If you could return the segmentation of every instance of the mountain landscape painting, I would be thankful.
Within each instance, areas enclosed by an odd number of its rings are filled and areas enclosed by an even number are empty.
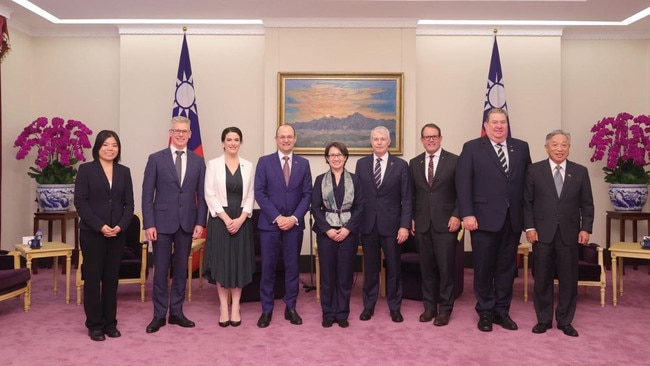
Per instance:
[[[369,140],[371,130],[378,126],[384,126],[390,131],[391,137],[390,151],[395,154],[402,152],[402,74],[349,75],[317,74],[280,74],[280,113],[279,124],[289,124],[293,126],[298,137],[295,147],[298,153],[311,154],[322,154],[325,146],[332,141],[344,142],[352,154],[363,154],[371,152]]]

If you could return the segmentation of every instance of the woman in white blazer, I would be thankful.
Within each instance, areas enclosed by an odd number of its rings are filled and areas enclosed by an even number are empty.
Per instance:
[[[239,156],[239,151],[243,138],[241,130],[236,127],[228,127],[223,130],[221,137],[224,154],[208,162],[205,177],[205,197],[209,212],[208,229],[206,240],[206,251],[204,259],[204,275],[210,283],[216,284],[220,301],[220,309],[219,326],[224,327],[231,325],[235,327],[241,325],[240,305],[241,289],[252,281],[252,276],[255,270],[253,238],[252,216],[254,200],[254,188],[253,183],[254,171],[253,164]],[[228,293],[232,296],[232,310],[228,308]]]

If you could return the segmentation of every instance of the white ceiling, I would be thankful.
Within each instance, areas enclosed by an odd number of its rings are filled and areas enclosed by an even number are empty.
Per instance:
[[[60,19],[87,19],[91,18],[114,19],[261,19],[266,27],[308,26],[379,27],[415,27],[419,19],[441,20],[481,20],[594,21],[619,22],[649,7],[650,0],[455,0],[450,1],[430,0],[202,0],[31,0],[34,4]],[[10,0],[0,0],[0,13],[8,17],[10,26],[35,36],[43,35],[101,33],[117,35],[123,25],[117,24],[102,25],[54,24],[34,14]],[[626,26],[606,26],[559,25],[554,27],[565,32],[606,32],[614,34],[634,34],[638,37],[650,38],[650,16]]]

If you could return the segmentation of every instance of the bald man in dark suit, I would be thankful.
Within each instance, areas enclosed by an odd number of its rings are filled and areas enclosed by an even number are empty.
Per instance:
[[[554,298],[554,277],[556,272],[559,280],[559,299],[555,314],[557,326],[565,335],[577,337],[578,333],[571,324],[576,310],[577,294],[579,245],[588,245],[594,218],[594,206],[588,170],[583,166],[567,160],[570,149],[570,134],[560,130],[555,130],[547,135],[545,147],[549,158],[533,164],[529,169],[526,178],[524,216],[527,240],[533,244],[533,261],[535,274],[534,293],[534,304],[538,322],[531,331],[537,334],[544,333],[552,327]]]

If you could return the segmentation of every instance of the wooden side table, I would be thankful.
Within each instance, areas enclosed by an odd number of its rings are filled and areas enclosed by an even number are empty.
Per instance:
[[[619,242],[626,242],[626,221],[632,221],[632,241],[639,243],[638,234],[638,221],[646,221],[648,230],[647,236],[650,236],[650,212],[613,211],[606,211],[606,246],[605,257],[604,259],[607,269],[610,269],[611,257],[609,250],[611,243],[611,220],[619,220]],[[649,266],[648,272],[650,275],[650,264]]]
[[[622,296],[624,292],[623,285],[623,275],[622,270],[624,266],[624,258],[637,258],[650,260],[650,250],[641,248],[640,244],[636,242],[616,242],[611,248],[612,281],[613,305],[617,306],[617,284],[620,284],[620,296]],[[617,269],[617,258],[619,266]]]
[[[58,264],[57,257],[64,256],[66,257],[65,263],[66,271],[64,272],[66,276],[65,281],[65,300],[67,305],[70,300],[70,269],[73,246],[60,242],[43,242],[41,249],[31,249],[28,245],[20,244],[14,245],[15,249],[26,259],[26,265],[28,269],[33,270],[32,263],[36,258],[55,258],[53,276],[54,276],[53,289],[54,294],[56,295],[58,291],[58,282],[57,278],[58,268],[57,269]],[[31,307],[31,294],[30,296],[29,304]]]
[[[47,235],[47,241],[52,242],[53,226],[53,221],[60,221],[61,235],[61,242],[67,243],[66,237],[67,231],[67,220],[73,220],[74,224],[74,249],[72,255],[72,259],[76,268],[78,268],[79,240],[78,236],[79,234],[79,217],[77,211],[67,211],[63,212],[38,212],[34,213],[33,226],[34,233],[39,227],[39,221],[47,221],[47,226],[48,230]],[[33,273],[37,274],[37,268],[36,261],[33,269]],[[62,271],[65,271],[65,267],[62,267]]]

